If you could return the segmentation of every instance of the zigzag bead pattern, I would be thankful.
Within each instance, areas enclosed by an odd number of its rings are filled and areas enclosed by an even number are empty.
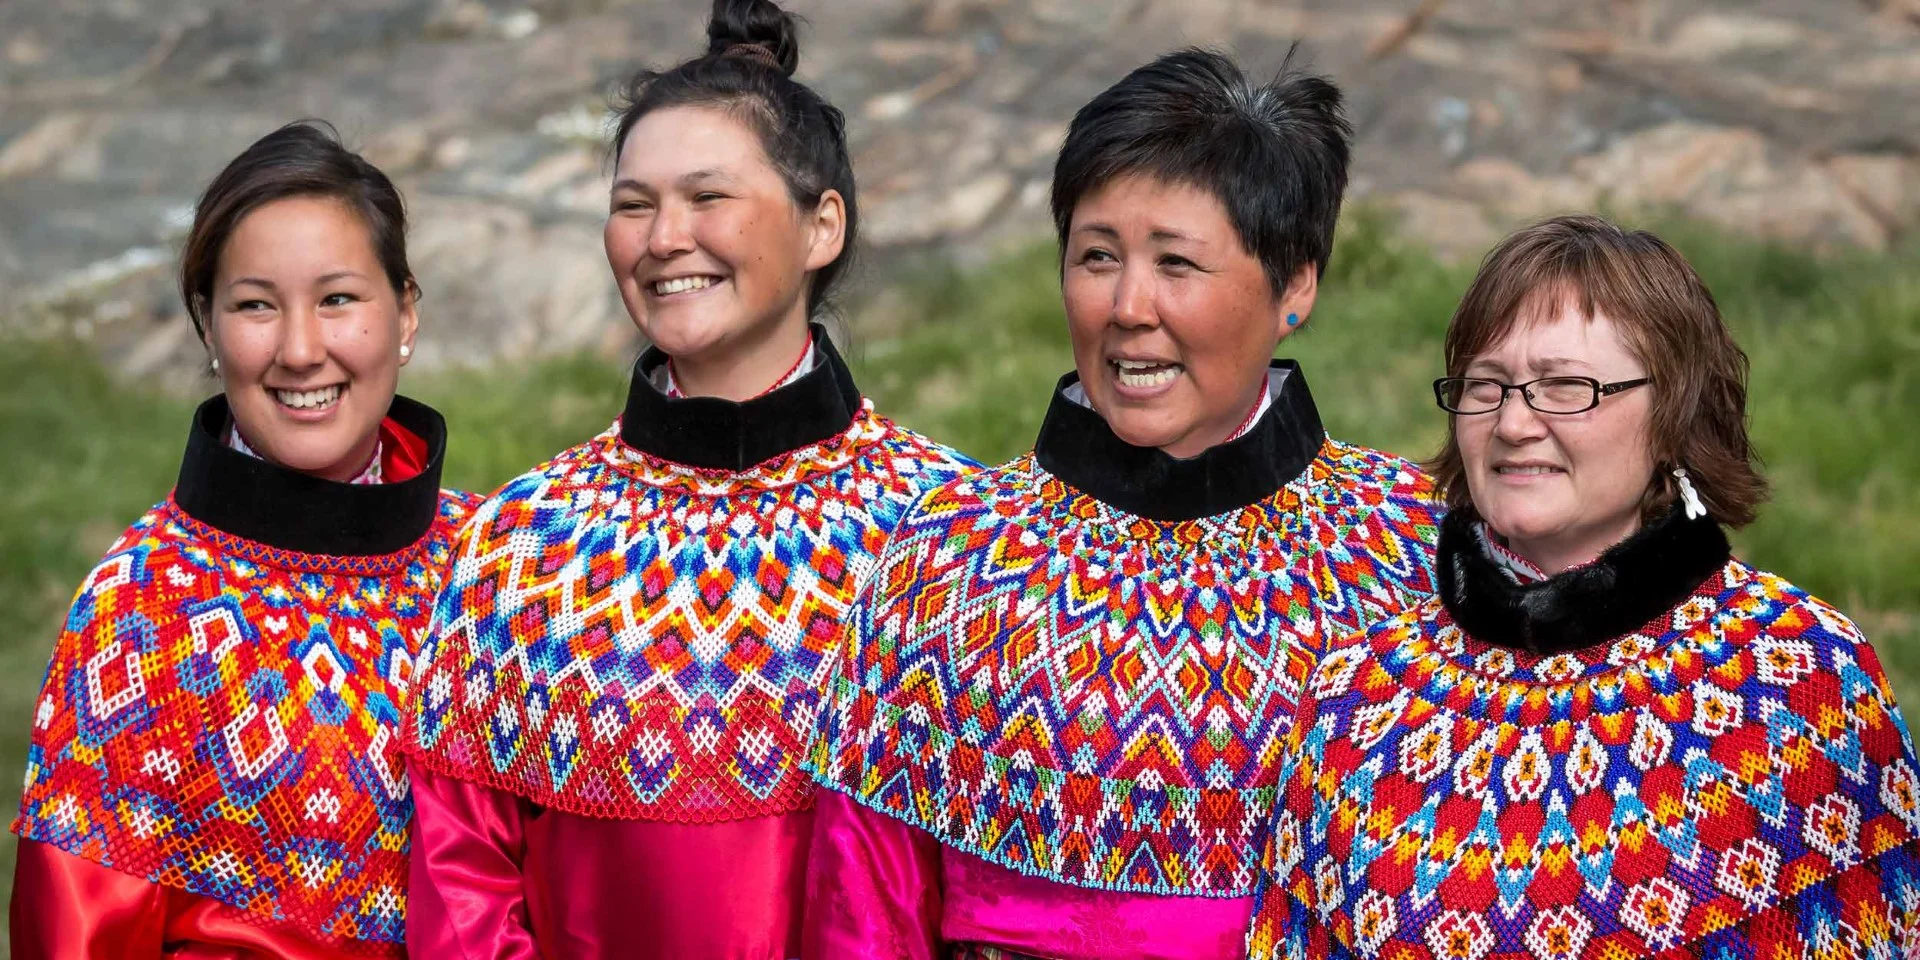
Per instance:
[[[53,656],[34,718],[24,798],[13,832],[110,868],[237,907],[250,923],[291,925],[346,952],[402,957],[411,799],[397,736],[413,678],[414,656],[450,553],[454,532],[479,499],[443,491],[436,520],[419,543],[399,552],[367,558],[300,554],[233,537],[190,518],[169,500],[152,509],[120,538],[79,589]]]
[[[869,402],[843,433],[740,472],[699,469],[656,458],[624,444],[616,427],[509,483],[483,505],[465,532],[423,656],[424,695],[409,735],[420,762],[445,774],[510,792],[567,812],[608,818],[703,823],[785,813],[811,804],[810,784],[798,766],[838,644],[845,610],[896,523],[919,495],[976,466],[961,455],[874,414]]]
[[[1431,589],[1431,554],[1438,521],[1431,480],[1401,459],[1328,440],[1305,472],[1273,496],[1237,511],[1187,522],[1154,522],[1122,512],[1059,481],[1028,456],[930,494],[899,527],[873,581],[849,618],[850,641],[808,762],[822,784],[933,834],[944,843],[1022,872],[1088,888],[1173,895],[1244,896],[1251,892],[1281,761],[1279,749],[1304,680],[1326,638],[1350,632],[1397,612]]]
[[[1288,746],[1291,757],[1248,948],[1255,958],[1629,958],[1889,958],[1914,955],[1920,910],[1920,764],[1874,651],[1843,615],[1776,577],[1732,560],[1670,613],[1606,646],[1551,656],[1528,655],[1467,638],[1436,598],[1329,653],[1315,673]]]

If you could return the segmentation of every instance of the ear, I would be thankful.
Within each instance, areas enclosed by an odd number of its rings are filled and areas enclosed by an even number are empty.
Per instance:
[[[834,262],[844,249],[846,228],[846,210],[844,198],[837,190],[829,189],[823,193],[814,210],[805,216],[809,239],[809,244],[805,267],[807,271],[819,270]]]
[[[403,366],[409,364],[418,325],[417,304],[419,297],[419,289],[410,277],[400,298],[400,346],[404,348],[401,352],[399,363]]]
[[[1277,333],[1276,341],[1285,339],[1288,335],[1305,325],[1317,300],[1319,267],[1313,263],[1305,263],[1300,266],[1289,279],[1285,292],[1275,299],[1273,317]]]

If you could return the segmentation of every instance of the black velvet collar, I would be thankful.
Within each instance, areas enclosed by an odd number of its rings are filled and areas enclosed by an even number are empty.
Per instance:
[[[1732,554],[1725,534],[1711,517],[1688,519],[1678,506],[1666,518],[1642,529],[1604,552],[1596,561],[1563,572],[1547,580],[1525,585],[1514,582],[1485,554],[1473,527],[1478,521],[1468,509],[1451,512],[1443,522],[1436,551],[1437,577],[1442,601],[1457,624],[1471,637],[1489,643],[1540,654],[1557,654],[1593,646],[1636,631],[1679,604],[1726,563]]]
[[[276,548],[305,554],[331,556],[378,556],[408,548],[427,533],[437,515],[447,430],[442,415],[421,403],[396,395],[387,416],[427,442],[428,466],[417,476],[401,482],[357,485],[317,478],[229,448],[224,439],[232,418],[226,397],[211,397],[195,411],[173,501],[187,516],[230,535]]]
[[[621,440],[634,449],[665,460],[699,468],[742,471],[780,455],[828,439],[846,430],[862,407],[862,398],[849,369],[820,325],[810,326],[817,358],[813,368],[792,383],[742,403],[713,397],[668,398],[653,382],[653,374],[669,359],[656,348],[649,348],[636,363],[621,426]]]
[[[1269,498],[1305,471],[1325,442],[1325,432],[1303,375],[1293,360],[1275,360],[1269,369],[1288,371],[1268,410],[1247,434],[1186,459],[1175,458],[1155,448],[1133,446],[1117,437],[1100,414],[1066,396],[1065,390],[1079,380],[1076,372],[1060,379],[1034,449],[1039,465],[1070,485],[1118,509],[1156,521],[1175,522],[1216,515]]]

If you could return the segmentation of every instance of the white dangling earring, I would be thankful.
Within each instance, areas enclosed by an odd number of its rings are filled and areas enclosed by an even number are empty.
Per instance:
[[[1688,519],[1697,519],[1707,515],[1707,510],[1692,483],[1685,468],[1676,468],[1673,473],[1678,485]]]
[[[220,368],[220,363],[218,358],[215,356],[210,358],[210,364],[211,372],[218,375]]]
[[[412,352],[412,347],[408,344],[402,344],[399,348],[399,356],[403,359],[409,358]]]

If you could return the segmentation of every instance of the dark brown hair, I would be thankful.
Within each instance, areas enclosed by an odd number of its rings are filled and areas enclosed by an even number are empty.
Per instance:
[[[824,302],[851,263],[857,237],[858,215],[855,185],[842,112],[793,77],[799,63],[798,19],[770,0],[715,0],[707,27],[708,52],[665,71],[644,68],[628,80],[615,99],[616,120],[609,152],[616,164],[632,127],[654,110],[682,106],[706,106],[731,111],[754,131],[771,164],[780,174],[795,205],[811,210],[829,188],[840,193],[846,212],[843,251],[830,263],[812,272],[807,303],[810,314]]]
[[[1451,320],[1445,338],[1446,375],[1457,376],[1516,327],[1572,303],[1589,319],[1598,312],[1612,320],[1653,381],[1650,431],[1656,470],[1642,501],[1642,516],[1650,521],[1664,515],[1678,495],[1671,471],[1683,467],[1713,518],[1737,528],[1751,522],[1768,493],[1758,457],[1747,435],[1745,406],[1748,359],[1727,330],[1713,296],[1686,259],[1650,231],[1626,230],[1598,216],[1555,217],[1513,233],[1487,255]],[[1428,464],[1451,510],[1473,509],[1452,418],[1443,450]]]
[[[208,186],[196,205],[194,220],[182,254],[179,289],[197,334],[205,342],[214,280],[220,256],[237,225],[253,210],[278,200],[301,196],[335,198],[359,215],[368,227],[377,258],[397,294],[418,298],[419,289],[408,265],[405,244],[406,221],[402,196],[383,172],[343,145],[336,130],[324,121],[304,120],[288,124],[256,141],[226,166]]]

